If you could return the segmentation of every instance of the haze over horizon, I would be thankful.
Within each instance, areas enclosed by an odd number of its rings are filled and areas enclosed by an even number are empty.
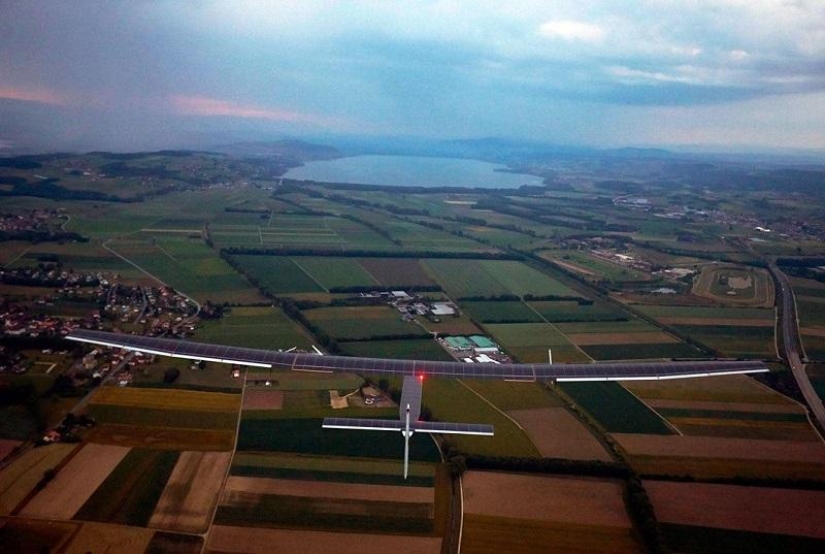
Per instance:
[[[331,136],[406,136],[426,139],[500,136],[514,139],[601,147],[646,146],[757,150],[825,148],[825,2],[818,0],[699,0],[690,2],[529,0],[511,4],[485,0],[408,2],[371,0],[345,3],[327,0],[115,2],[84,0],[69,2],[0,0],[0,151],[119,150],[201,147],[234,141]]]

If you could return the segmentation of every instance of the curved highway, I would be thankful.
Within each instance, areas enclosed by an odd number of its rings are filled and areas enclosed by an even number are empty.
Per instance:
[[[805,371],[805,367],[800,355],[801,346],[794,294],[786,275],[773,263],[769,263],[768,267],[773,276],[778,289],[776,296],[781,315],[781,320],[777,321],[777,332],[782,334],[782,345],[780,355],[787,363],[791,369],[799,387],[811,411],[821,426],[825,429],[825,408]]]

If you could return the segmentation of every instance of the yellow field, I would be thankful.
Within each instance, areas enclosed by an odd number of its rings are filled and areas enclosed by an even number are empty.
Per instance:
[[[168,428],[114,424],[98,424],[87,436],[88,441],[103,444],[171,450],[214,451],[231,451],[234,447],[234,430],[219,430]]]
[[[236,394],[169,389],[148,389],[108,386],[99,388],[92,399],[92,403],[129,407],[138,407],[148,409],[179,409],[197,411],[239,411],[241,395]]]
[[[796,405],[793,401],[743,375],[734,375],[704,379],[682,379],[662,381],[634,381],[622,383],[626,388],[642,399],[653,398],[657,399],[752,403]]]

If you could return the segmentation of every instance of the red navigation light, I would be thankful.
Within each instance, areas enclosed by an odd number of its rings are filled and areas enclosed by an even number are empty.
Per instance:
[[[423,383],[424,379],[424,374],[422,373],[418,375],[418,378],[419,382]]]

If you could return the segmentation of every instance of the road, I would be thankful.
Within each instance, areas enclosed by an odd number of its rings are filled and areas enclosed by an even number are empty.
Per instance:
[[[813,387],[805,371],[805,367],[800,355],[800,341],[794,293],[786,276],[775,264],[769,263],[768,267],[774,278],[778,288],[777,293],[777,304],[780,308],[781,320],[777,322],[778,327],[777,334],[781,329],[782,343],[780,356],[785,359],[791,369],[801,391],[816,420],[825,428],[825,407]]]

